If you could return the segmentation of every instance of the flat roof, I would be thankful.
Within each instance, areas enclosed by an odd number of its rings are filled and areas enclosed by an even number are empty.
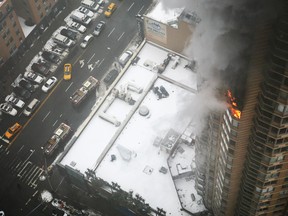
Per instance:
[[[110,183],[115,181],[126,191],[133,190],[134,194],[138,193],[153,208],[163,208],[169,215],[189,215],[181,210],[181,203],[186,205],[186,209],[194,213],[205,210],[201,197],[197,195],[191,175],[195,166],[194,162],[195,149],[191,143],[193,136],[193,125],[190,108],[194,101],[197,84],[196,80],[197,74],[185,66],[190,61],[184,57],[174,54],[151,43],[145,43],[137,55],[138,62],[130,66],[126,71],[122,71],[123,75],[115,86],[117,90],[131,94],[135,104],[131,105],[123,100],[109,95],[98,109],[90,116],[91,120],[84,121],[85,129],[80,133],[84,125],[75,133],[80,135],[65,156],[61,159],[60,164],[70,166],[84,174],[87,169],[95,170],[97,176]],[[161,149],[161,141],[157,145],[156,141],[168,139],[167,133],[172,130],[179,134],[181,142],[176,146],[172,159],[170,149]],[[172,56],[170,61],[163,73],[159,75],[157,71],[158,65],[161,65],[168,55]],[[152,87],[165,88],[169,95],[160,99]],[[150,112],[146,116],[140,115],[139,110],[143,107]],[[190,140],[190,145],[184,144],[185,140]],[[133,89],[140,89],[143,91],[133,91]],[[192,194],[197,199],[191,199]],[[175,68],[175,61],[179,62]],[[104,121],[103,116],[109,119]],[[120,122],[119,126],[114,122]]]

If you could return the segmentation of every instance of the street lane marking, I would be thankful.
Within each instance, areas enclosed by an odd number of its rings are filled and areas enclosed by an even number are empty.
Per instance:
[[[102,63],[103,63],[105,59],[103,58],[100,62],[98,66],[97,65],[98,69]]]
[[[134,4],[134,2],[133,2],[130,7],[129,7],[127,11],[131,11],[130,10]]]
[[[141,14],[140,13],[144,7],[144,5],[143,5],[140,10],[139,10],[137,14]]]
[[[68,86],[65,91],[66,93],[71,86],[72,86],[73,82],[71,82],[69,86]]]
[[[107,37],[111,37],[109,36],[114,32],[115,28],[115,26],[108,35]]]
[[[20,172],[19,171],[17,175],[19,177],[21,178],[23,175],[21,176],[22,171],[30,164],[33,164],[29,161],[25,165]],[[21,177],[20,177],[21,176]]]
[[[57,124],[58,120],[56,120],[53,125],[54,126]]]
[[[29,198],[27,202],[26,201],[25,205],[29,205],[28,204],[31,200],[31,198]]]
[[[29,176],[27,179],[27,182],[29,182],[34,174],[36,173],[34,172],[38,170],[38,168],[37,166]]]
[[[95,55],[95,53],[94,53],[87,62],[88,64],[91,60]]]
[[[24,145],[22,145],[22,146],[17,152],[17,154],[23,149]]]
[[[20,135],[23,130],[30,122],[33,118],[39,111],[45,103],[50,97],[52,94],[57,88],[63,80],[63,77],[61,80],[60,79],[54,88],[53,88],[47,96],[41,103],[37,110],[35,110],[35,111],[25,124],[23,125],[22,130],[18,133],[16,135],[13,140],[14,141],[11,141],[7,147],[7,149],[10,148],[18,136]]]
[[[43,170],[41,170],[41,171],[38,175],[38,176],[34,181],[33,183],[32,181],[32,186],[33,184],[35,189],[37,187],[36,180],[37,182],[39,175],[40,177],[43,172]]]
[[[63,177],[60,182],[55,191],[56,193],[59,187],[62,183],[64,179],[64,177]]]
[[[28,161],[35,151],[36,150],[32,150],[30,149],[31,154],[30,154],[24,162],[25,163]]]
[[[32,196],[33,198],[38,192],[38,190],[36,191],[35,192]]]
[[[30,176],[33,172],[33,171],[39,167],[35,166],[37,167],[33,166],[32,165],[32,169],[28,169],[30,170],[26,173],[26,175],[23,180],[24,181],[26,182],[27,180],[27,183]],[[22,177],[24,175],[23,173]]]
[[[42,120],[43,123],[45,120],[49,115],[51,111],[50,110]]]
[[[122,38],[125,33],[126,32],[123,32],[118,39],[118,41]]]
[[[21,161],[20,161],[15,168],[15,171],[21,163]]]

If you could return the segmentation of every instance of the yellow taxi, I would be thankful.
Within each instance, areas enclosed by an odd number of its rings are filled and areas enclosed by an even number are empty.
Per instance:
[[[68,63],[66,64],[64,64],[64,78],[63,76],[64,80],[70,80],[72,75],[71,76],[72,70],[72,65]]]
[[[114,11],[115,11],[117,7],[115,3],[110,3],[107,9],[104,14],[105,14],[106,17],[110,17]]]
[[[16,122],[14,125],[9,128],[8,129],[5,133],[4,136],[8,139],[9,139],[15,135],[21,130],[22,126],[18,123]]]

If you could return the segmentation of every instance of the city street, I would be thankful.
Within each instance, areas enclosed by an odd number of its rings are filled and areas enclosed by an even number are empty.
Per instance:
[[[99,198],[91,197],[87,194],[80,193],[79,190],[69,190],[70,186],[64,186],[69,183],[55,170],[48,174],[47,169],[56,158],[63,151],[64,145],[50,158],[46,158],[43,153],[43,147],[54,131],[62,121],[69,124],[74,132],[88,115],[96,100],[96,94],[92,94],[80,107],[76,108],[71,105],[69,98],[76,89],[91,75],[100,81],[108,71],[116,66],[115,62],[121,53],[135,42],[137,34],[137,24],[135,15],[144,13],[151,3],[151,1],[144,1],[128,0],[126,1],[117,1],[117,9],[110,18],[106,18],[103,13],[109,3],[107,3],[99,9],[99,14],[87,31],[70,51],[68,56],[62,62],[57,65],[57,69],[53,75],[59,79],[54,89],[47,93],[42,92],[40,87],[33,94],[31,98],[36,98],[41,101],[40,105],[36,111],[29,117],[23,116],[23,109],[19,111],[16,117],[4,115],[1,124],[0,132],[1,136],[5,133],[6,129],[18,121],[23,127],[14,139],[7,143],[2,140],[0,142],[0,168],[1,172],[0,185],[0,210],[5,211],[5,215],[11,216],[20,215],[50,215],[53,208],[50,204],[43,203],[39,197],[41,192],[45,189],[49,190],[57,197],[63,198],[78,206],[78,208],[91,207],[103,212],[108,211],[114,215],[113,210],[109,205]],[[41,50],[43,45],[51,36],[54,31],[60,26],[65,24],[63,20],[69,13],[80,5],[80,1],[73,1],[71,0],[67,6],[34,45],[25,55],[19,64],[13,68],[11,73],[15,74],[24,73],[26,67],[34,56]],[[100,36],[95,37],[85,50],[79,46],[85,35],[92,33],[97,23],[102,20],[106,22],[106,26]],[[63,64],[72,63],[72,79],[68,81],[63,80]],[[11,93],[12,89],[7,89],[7,94]],[[98,204],[94,204],[96,199]]]

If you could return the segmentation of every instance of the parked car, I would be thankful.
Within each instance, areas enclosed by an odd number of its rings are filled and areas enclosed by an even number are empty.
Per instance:
[[[106,76],[105,75],[104,82],[108,85],[112,84],[114,80],[115,80],[118,75],[118,71],[116,69],[112,69],[111,72],[110,70]]]
[[[104,4],[104,0],[98,0],[97,3],[97,4],[101,6],[102,5]]]
[[[44,77],[38,74],[32,72],[28,72],[28,71],[24,73],[24,77],[28,80],[38,84],[40,84],[44,81]]]
[[[17,84],[20,84],[18,85],[24,88],[30,92],[31,92],[31,93],[36,91],[36,90],[35,86],[28,81],[24,79],[20,80],[21,81]]]
[[[13,90],[13,92],[21,98],[25,100],[29,99],[31,97],[31,93],[27,90],[19,86],[16,86]]]
[[[15,116],[17,114],[17,110],[14,108],[13,108],[11,104],[7,103],[3,103],[1,104],[0,105],[0,110],[4,113],[8,114],[12,116]]]
[[[48,51],[43,51],[42,53],[42,57],[46,60],[56,64],[57,63],[60,61],[60,57],[56,54]]]
[[[98,36],[99,36],[102,30],[104,29],[105,23],[104,21],[100,21],[96,26],[93,32],[93,35]]]
[[[78,23],[74,21],[67,23],[67,26],[72,29],[76,30],[81,33],[82,33],[82,34],[86,32],[87,28],[79,23]]]
[[[87,47],[89,43],[93,40],[93,35],[91,34],[89,34],[86,36],[85,37],[80,45],[80,47],[85,48]]]
[[[132,51],[128,50],[121,54],[120,58],[119,56],[119,63],[123,66],[125,66],[129,59],[132,57],[133,53]]]
[[[49,75],[52,72],[49,69],[49,65],[46,63],[33,63],[31,67],[32,70],[45,76]]]
[[[39,106],[40,102],[38,99],[34,98],[27,106],[24,110],[23,113],[23,115],[28,116],[30,116],[32,113],[33,112],[35,111],[38,106]]]
[[[89,17],[93,17],[95,15],[94,12],[93,12],[87,8],[83,6],[79,6],[81,7],[77,8],[78,11],[84,14]]]
[[[16,135],[21,129],[23,127],[18,123],[16,122],[15,124],[8,128],[4,135],[7,139],[9,139]]]
[[[77,34],[78,36],[77,32],[74,31],[66,28],[63,28],[60,32],[60,34],[67,37],[72,40],[76,40],[77,38]]]
[[[19,108],[23,108],[23,107],[25,104],[26,103],[12,94],[9,95],[7,95],[5,99],[5,101]]]
[[[115,3],[110,3],[107,9],[104,13],[106,17],[110,17],[114,11],[115,11],[117,7]]]
[[[82,0],[81,3],[82,5],[86,7],[95,12],[98,11],[98,10],[100,6],[93,0]]]
[[[54,35],[53,39],[56,44],[63,49],[64,48],[69,48],[74,46],[75,44],[75,42],[67,37],[61,34],[57,33],[58,34]],[[60,50],[57,50],[57,48],[54,48],[52,51],[57,53],[62,52],[60,48]]]
[[[56,83],[57,82],[57,78],[53,76],[52,77],[48,79],[42,87],[42,91],[44,92],[48,92],[52,87],[53,89],[53,87]]]

